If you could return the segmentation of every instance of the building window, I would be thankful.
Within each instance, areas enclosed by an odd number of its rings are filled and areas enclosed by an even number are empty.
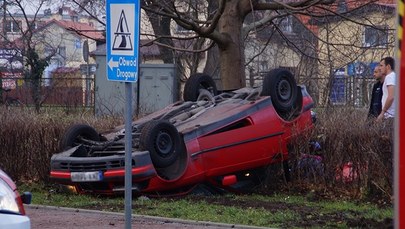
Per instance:
[[[287,33],[292,33],[293,31],[293,20],[292,15],[288,15],[281,18],[277,18],[275,22],[275,24],[278,28],[281,31]]]
[[[59,46],[57,50],[57,52],[60,56],[61,57],[65,59],[66,59],[66,47],[62,46]]]
[[[367,47],[387,47],[388,43],[388,30],[386,26],[382,26],[376,27],[377,26],[370,27],[372,26],[367,26],[366,28],[365,26],[364,39],[364,46]]]
[[[337,69],[333,78],[332,79],[332,87],[330,93],[330,100],[332,104],[339,105],[344,105],[346,102],[346,87],[345,72],[345,68],[340,68],[342,69]]]
[[[338,5],[338,13],[344,13],[348,11],[348,7],[346,1],[344,0],[339,0]]]
[[[30,29],[33,30],[37,29],[44,25],[44,22],[40,21],[30,21],[29,24]]]
[[[292,25],[292,16],[290,15],[287,16],[281,19],[281,21],[279,25],[279,27],[281,31],[290,33],[293,32]]]
[[[186,29],[183,27],[179,25],[177,25],[176,32],[179,33],[190,33],[191,31],[187,29]]]
[[[82,43],[80,38],[76,38],[75,41],[75,48],[78,49],[82,48]]]
[[[14,32],[14,33],[16,32],[20,32],[22,28],[22,23],[21,21],[9,20],[5,22],[7,23],[6,24],[5,28],[6,32],[11,32],[9,33]]]
[[[269,70],[268,67],[268,62],[266,61],[260,61],[258,62],[259,72],[265,72]]]

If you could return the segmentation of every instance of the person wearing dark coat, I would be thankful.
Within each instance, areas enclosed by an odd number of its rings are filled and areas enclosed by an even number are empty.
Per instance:
[[[372,91],[370,103],[370,106],[368,114],[368,118],[376,118],[378,117],[382,110],[382,103],[383,89],[382,91],[383,82],[381,82],[382,78],[382,74],[378,67],[378,65],[374,70],[373,75],[377,82],[375,82]]]

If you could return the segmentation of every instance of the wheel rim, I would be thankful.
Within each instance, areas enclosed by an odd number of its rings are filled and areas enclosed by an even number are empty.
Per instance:
[[[205,83],[201,83],[199,86],[199,90],[204,89],[206,90],[213,95],[214,95],[214,88],[210,85]]]
[[[278,86],[278,94],[279,98],[283,101],[288,101],[291,97],[292,91],[290,83],[286,80],[281,80]]]
[[[166,132],[161,131],[158,135],[156,141],[156,146],[159,154],[165,157],[166,156],[168,156],[171,152],[173,148],[173,141],[170,135]]]
[[[213,101],[213,92],[209,90],[205,89],[199,89],[199,93],[197,99],[197,101]]]

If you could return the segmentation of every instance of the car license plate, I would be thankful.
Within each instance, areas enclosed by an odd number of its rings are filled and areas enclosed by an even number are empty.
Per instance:
[[[74,182],[80,182],[97,181],[101,181],[102,179],[102,172],[100,171],[96,171],[92,172],[71,172],[71,180]]]

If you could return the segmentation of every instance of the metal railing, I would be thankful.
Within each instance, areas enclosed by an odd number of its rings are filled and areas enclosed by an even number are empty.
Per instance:
[[[2,98],[2,103],[5,104],[8,100],[17,99],[26,106],[35,106],[35,97],[36,95],[41,106],[72,107],[94,107],[94,78],[44,78],[36,82],[30,79],[12,78],[2,78],[2,86],[1,90]]]

